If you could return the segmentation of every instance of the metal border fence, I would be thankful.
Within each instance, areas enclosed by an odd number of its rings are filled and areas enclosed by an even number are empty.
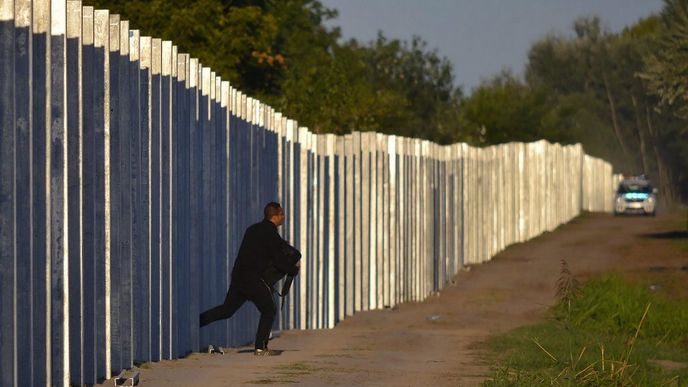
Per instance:
[[[287,213],[282,235],[303,252],[304,263],[274,330],[330,328],[355,312],[390,307],[405,301],[419,301],[442,288],[461,268],[486,261],[512,243],[526,241],[577,216],[582,211],[612,211],[612,170],[607,162],[585,155],[580,145],[563,146],[542,141],[528,144],[512,143],[479,149],[463,144],[443,146],[422,140],[359,131],[342,136],[316,134],[235,88],[170,42],[143,36],[118,17],[71,0],[0,0],[0,386],[93,384],[137,363],[177,358],[209,344],[235,346],[252,341],[258,314],[251,305],[242,308],[234,318],[198,330],[198,312],[223,301],[234,258],[246,226],[260,219],[265,202],[279,200]]]

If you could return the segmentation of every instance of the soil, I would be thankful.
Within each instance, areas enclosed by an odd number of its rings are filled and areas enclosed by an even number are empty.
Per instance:
[[[280,357],[255,357],[249,347],[229,349],[225,355],[194,353],[183,359],[145,364],[140,369],[142,386],[225,386],[245,384],[268,384],[277,385],[297,383],[304,386],[347,385],[424,386],[435,385],[468,386],[479,385],[489,374],[494,362],[484,342],[491,336],[546,319],[548,308],[555,303],[555,284],[561,269],[561,260],[566,260],[572,273],[580,281],[602,272],[615,271],[644,282],[655,291],[672,296],[688,297],[688,234],[685,230],[685,210],[678,210],[652,217],[617,217],[607,214],[584,214],[569,223],[526,243],[511,246],[487,263],[473,266],[457,275],[452,284],[423,302],[402,304],[396,308],[360,313],[340,323],[332,330],[287,331],[270,343],[271,348],[285,350]]]

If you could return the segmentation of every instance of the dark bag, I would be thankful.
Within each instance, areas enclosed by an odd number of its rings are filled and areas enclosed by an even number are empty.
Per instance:
[[[302,255],[297,249],[287,243],[286,242],[282,249],[282,253],[286,262],[287,262],[287,267],[292,270],[286,272],[286,274],[294,276],[298,274],[298,267],[296,267],[297,262],[301,259]]]
[[[263,272],[261,276],[264,281],[270,286],[272,286],[286,275],[294,277],[298,274],[299,268],[295,265],[301,258],[301,253],[295,248],[286,243],[281,247],[279,256],[275,257],[272,265]]]
[[[285,276],[285,274],[279,270],[273,264],[262,273],[261,278],[267,285],[271,287]]]

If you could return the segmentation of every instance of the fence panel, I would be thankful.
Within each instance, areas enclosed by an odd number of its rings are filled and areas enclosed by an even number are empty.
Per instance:
[[[442,146],[422,140],[359,131],[342,136],[315,134],[257,100],[242,94],[195,58],[178,52],[172,42],[143,36],[117,15],[83,6],[80,1],[0,0],[0,295],[0,385],[61,385],[99,382],[136,363],[177,358],[208,345],[237,346],[253,341],[258,313],[251,306],[242,307],[233,318],[199,330],[198,313],[223,301],[244,229],[260,219],[265,202],[280,201],[287,214],[281,234],[303,252],[302,267],[273,330],[330,328],[353,313],[421,300],[444,287],[465,266],[485,262],[512,243],[525,241],[572,219],[582,211],[612,211],[613,189],[618,180],[607,162],[585,155],[580,145],[563,146],[542,141],[528,144],[514,143],[479,149],[463,144]]]

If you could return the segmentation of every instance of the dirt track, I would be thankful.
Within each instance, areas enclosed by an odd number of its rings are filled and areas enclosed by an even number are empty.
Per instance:
[[[685,233],[676,233],[681,224],[679,213],[655,217],[615,217],[603,214],[586,214],[565,225],[530,242],[510,247],[488,263],[472,267],[470,271],[459,273],[454,284],[422,303],[404,304],[395,309],[360,313],[341,323],[333,330],[307,331],[288,331],[270,343],[272,348],[286,350],[281,357],[255,357],[248,351],[234,349],[225,355],[194,354],[184,359],[143,365],[141,386],[226,386],[253,383],[277,385],[295,383],[308,386],[337,385],[360,385],[418,386],[437,385],[465,386],[478,385],[489,372],[490,360],[480,345],[488,336],[540,321],[545,317],[547,307],[554,303],[554,284],[559,275],[561,259],[566,259],[574,275],[580,279],[604,271],[647,272],[662,267],[662,271],[685,276],[688,282],[688,272],[679,269],[688,265],[688,252],[667,241],[672,237],[686,238]]]

